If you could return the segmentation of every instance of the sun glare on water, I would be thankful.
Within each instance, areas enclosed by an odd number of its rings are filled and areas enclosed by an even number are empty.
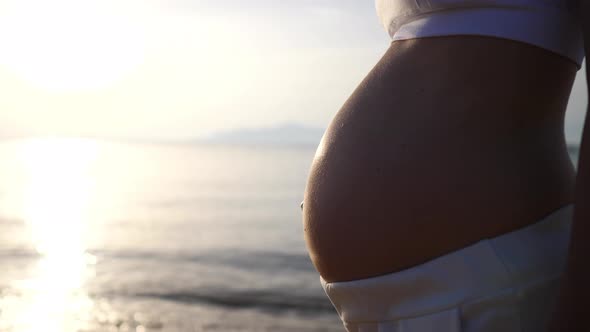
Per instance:
[[[93,141],[69,139],[34,139],[24,144],[20,150],[20,157],[26,181],[22,201],[22,217],[30,232],[30,238],[40,257],[29,278],[16,281],[12,287],[15,293],[1,300],[0,329],[9,326],[9,331],[20,332],[70,332],[83,330],[91,312],[93,302],[84,291],[84,282],[91,273],[95,258],[86,251],[86,240],[88,235],[89,205],[92,199],[94,183],[91,174],[92,165],[98,154],[98,147]]]

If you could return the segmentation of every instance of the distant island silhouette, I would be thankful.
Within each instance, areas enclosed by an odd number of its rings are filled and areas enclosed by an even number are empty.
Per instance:
[[[197,140],[200,143],[251,145],[318,145],[325,130],[324,128],[315,127],[292,123],[285,123],[273,127],[239,128],[217,132]],[[579,142],[568,142],[567,146],[570,153],[579,153]]]
[[[258,128],[244,128],[236,129],[215,133],[204,138],[200,142],[205,143],[228,144],[251,145],[318,145],[320,141],[325,129],[292,123],[286,123],[274,127]]]

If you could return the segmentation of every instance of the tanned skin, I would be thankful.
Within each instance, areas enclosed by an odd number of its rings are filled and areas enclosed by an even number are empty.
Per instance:
[[[356,280],[401,271],[486,239],[495,237],[533,224],[562,207],[572,204],[574,199],[575,170],[568,154],[563,129],[564,116],[572,85],[578,69],[574,61],[537,47],[514,41],[482,36],[447,36],[443,37],[395,41],[335,116],[324,136],[314,159],[306,189],[303,212],[305,236],[312,261],[322,277],[329,282]]]
[[[550,332],[576,331],[589,331],[588,317],[590,317],[590,261],[588,256],[590,250],[590,119],[587,112],[583,133],[575,189],[575,202],[572,232],[567,269],[562,280],[561,289],[553,318],[550,327]],[[580,4],[579,12],[584,33],[586,59],[590,58],[590,4],[588,0],[583,0]],[[588,64],[586,70],[587,78],[590,73]]]

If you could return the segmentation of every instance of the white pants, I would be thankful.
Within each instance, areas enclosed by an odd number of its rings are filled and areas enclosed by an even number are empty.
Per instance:
[[[322,280],[323,287],[349,332],[542,332],[550,319],[558,289],[559,280],[566,263],[573,207],[569,205],[558,210],[533,225],[490,239],[483,240],[475,244],[414,267],[387,275],[353,281],[328,283]]]

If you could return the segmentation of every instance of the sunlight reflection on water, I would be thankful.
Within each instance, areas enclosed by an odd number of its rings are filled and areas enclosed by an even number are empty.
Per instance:
[[[78,331],[88,328],[93,302],[86,293],[84,286],[86,279],[92,275],[96,258],[86,252],[88,209],[93,193],[93,179],[90,175],[91,166],[96,159],[98,152],[97,145],[88,140],[56,139],[38,139],[29,141],[23,145],[18,154],[24,175],[23,191],[20,204],[21,214],[28,229],[30,237],[40,257],[26,278],[14,281],[9,292],[0,301],[2,312],[0,319],[0,329],[17,332],[61,332]]]

